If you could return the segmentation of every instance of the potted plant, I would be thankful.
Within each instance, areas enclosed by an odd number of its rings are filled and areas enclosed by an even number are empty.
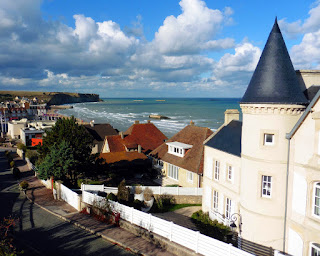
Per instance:
[[[140,185],[136,186],[135,189],[134,200],[144,201],[142,200],[144,200],[144,196],[142,188]]]

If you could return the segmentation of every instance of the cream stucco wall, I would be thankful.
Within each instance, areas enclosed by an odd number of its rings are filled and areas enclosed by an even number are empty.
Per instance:
[[[310,255],[311,245],[312,243],[316,243],[320,244],[320,217],[313,214],[314,192],[314,185],[316,182],[320,182],[320,153],[319,149],[320,143],[320,117],[319,113],[320,109],[320,102],[318,101],[312,109],[312,113],[309,113],[290,141],[290,172],[289,179],[288,210],[288,218],[287,233],[295,234],[295,236],[287,237],[286,249],[291,253],[294,249],[294,239],[301,238],[303,247],[302,250],[302,255]]]
[[[200,178],[200,187],[202,187],[201,179],[198,174],[194,173],[193,174],[193,181],[188,180],[187,176],[188,170],[178,167],[178,180],[176,180],[168,176],[168,169],[169,163],[165,162],[163,162],[163,167],[162,171],[165,179],[165,184],[178,184],[179,186],[186,187],[198,187],[199,181]]]
[[[240,200],[240,209],[243,220],[243,237],[254,242],[282,250],[284,217],[285,192],[288,144],[285,136],[293,127],[298,120],[305,108],[304,106],[295,105],[257,104],[244,104],[240,106],[243,112],[242,142]],[[271,197],[267,198],[262,196],[262,176],[272,176]],[[274,141],[273,145],[264,145],[264,134],[274,134]]]
[[[204,167],[203,186],[207,192],[203,193],[203,199],[202,208],[204,212],[209,212],[211,217],[219,220],[220,221],[225,217],[226,203],[226,198],[230,198],[232,201],[232,210],[231,214],[235,213],[239,213],[240,184],[241,162],[241,158],[237,156],[226,153],[208,146],[205,146],[204,157]],[[215,161],[220,161],[219,180],[214,179]],[[214,209],[213,202],[213,191],[218,191],[218,209]],[[233,166],[233,175],[232,180],[228,180],[228,166]]]

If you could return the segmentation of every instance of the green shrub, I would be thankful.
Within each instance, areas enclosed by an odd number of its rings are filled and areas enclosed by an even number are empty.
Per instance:
[[[170,206],[175,204],[175,200],[173,196],[164,194],[157,197],[156,201],[156,205],[158,209],[160,212],[166,210]]]
[[[26,154],[25,156],[29,159],[32,164],[35,164],[38,159],[39,154],[38,153],[36,150],[28,150],[27,149]]]
[[[98,191],[98,196],[105,197],[107,197],[108,194],[107,193],[102,191]]]
[[[10,163],[10,168],[14,168],[15,167],[15,163],[16,162],[12,161]]]
[[[17,148],[25,152],[27,150],[27,146],[26,145],[22,143],[18,143],[17,146]]]
[[[150,201],[152,199],[153,195],[153,191],[149,188],[147,187],[144,191],[144,197],[146,201]]]
[[[117,196],[115,194],[111,193],[107,195],[107,199],[113,201],[117,201]]]
[[[126,182],[125,180],[126,179],[122,180],[118,186],[118,192],[117,197],[119,201],[123,201],[127,202],[129,201],[130,193],[129,188],[126,187]]]
[[[134,208],[138,210],[141,210],[141,207],[145,206],[143,205],[145,204],[141,201],[137,199],[135,201],[134,199],[133,206]]]
[[[14,167],[12,171],[13,175],[15,179],[19,179],[20,177],[20,173],[21,175],[19,168],[15,167]]]
[[[227,237],[227,236],[230,232],[230,228],[229,227],[224,225],[216,220],[211,220],[208,213],[204,213],[200,210],[192,214],[191,218],[201,233],[208,236],[212,237],[221,241],[226,241]]]
[[[179,185],[177,184],[173,184],[169,185],[164,186],[166,187],[179,187]]]

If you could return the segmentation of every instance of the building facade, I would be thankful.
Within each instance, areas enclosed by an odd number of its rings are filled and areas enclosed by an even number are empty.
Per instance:
[[[295,255],[320,255],[320,145],[319,141],[320,135],[320,102],[318,104],[320,79],[319,71],[305,71],[295,72],[276,20],[258,64],[247,89],[240,103],[242,114],[241,132],[234,130],[236,120],[223,125],[212,138],[205,143],[204,185],[203,210],[209,212],[211,218],[217,219],[228,225],[232,222],[232,216],[236,215],[238,230],[244,239]],[[241,145],[238,154],[232,153],[232,146],[239,148],[239,140]],[[233,173],[233,183],[227,178]],[[225,145],[217,139],[226,140]],[[217,180],[217,170],[221,171]],[[229,133],[229,139],[225,133]]]

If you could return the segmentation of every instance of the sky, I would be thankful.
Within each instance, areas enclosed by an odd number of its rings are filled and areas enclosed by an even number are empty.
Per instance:
[[[67,0],[0,0],[0,90],[54,91],[88,93],[96,93],[105,98],[114,97],[242,97],[251,78],[276,17],[289,51],[295,69],[320,69],[320,1],[296,0],[229,0],[221,1],[183,0],[179,1],[171,0]]]

